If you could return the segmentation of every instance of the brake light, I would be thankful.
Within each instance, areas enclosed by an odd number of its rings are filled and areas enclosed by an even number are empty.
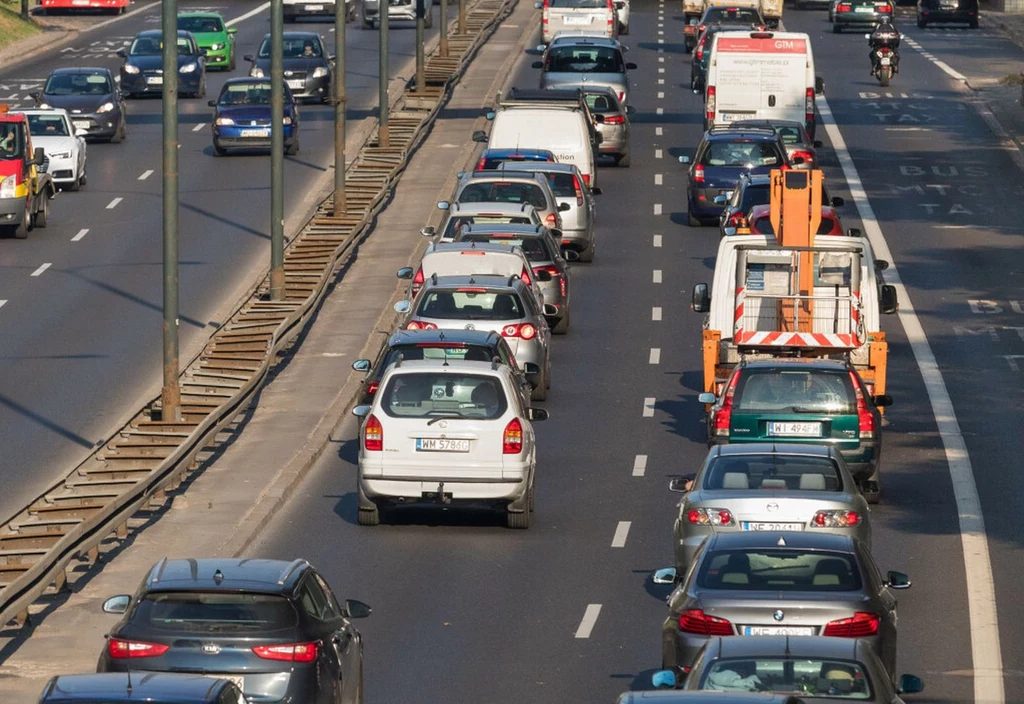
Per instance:
[[[733,398],[740,371],[736,369],[729,381],[724,394],[721,408],[715,413],[714,420],[714,435],[717,437],[729,437],[730,433],[731,415],[733,404]]]
[[[826,624],[822,632],[823,636],[858,638],[874,635],[879,631],[880,619],[878,615],[866,612],[856,612],[853,617],[832,621]]]
[[[591,178],[589,174],[582,174],[583,178],[584,184],[588,186],[589,187],[591,183]]]
[[[727,222],[727,226],[732,227],[738,227],[745,226],[745,218],[742,212],[734,212],[729,218]]]
[[[522,425],[518,418],[513,418],[507,425],[504,431],[503,438],[503,454],[518,454],[522,452],[523,448],[523,440]]]
[[[843,12],[848,12],[852,11],[852,5],[848,3],[839,3],[836,8],[836,12],[842,13]]]
[[[530,340],[534,338],[537,332],[536,327],[530,323],[522,323],[518,324],[510,324],[503,327],[501,333],[503,337],[518,337],[524,340]]]
[[[812,526],[826,528],[837,528],[854,527],[860,523],[860,517],[858,513],[853,511],[839,510],[820,510],[814,514],[811,523]]]
[[[693,178],[694,182],[699,183],[703,183],[705,180],[704,173],[704,169],[702,165],[695,165],[693,173]]]
[[[730,636],[735,634],[731,622],[725,619],[708,615],[702,609],[690,609],[679,615],[679,628],[683,632],[709,636]]]
[[[406,326],[406,330],[431,330],[438,329],[437,325],[433,323],[415,320],[410,320]]]
[[[807,127],[809,131],[815,120],[815,93],[813,87],[807,87],[805,95],[805,115]]]
[[[813,164],[814,160],[814,155],[811,151],[799,150],[794,152],[790,155],[790,159],[801,158],[803,159],[805,164]]]
[[[624,101],[625,97],[625,93],[623,92],[619,92],[618,94],[618,98],[620,102]]]
[[[542,23],[547,25],[549,21],[548,16],[548,12],[550,5],[548,0],[543,0],[543,6]]]
[[[109,657],[117,659],[124,659],[145,658],[161,656],[168,651],[170,646],[162,644],[157,644],[139,641],[133,641],[114,638],[109,638],[107,647]]]
[[[614,115],[610,116],[606,116],[604,120],[604,124],[620,125],[625,123],[625,117],[621,115]]]
[[[699,43],[697,47],[695,52],[695,56],[697,60],[702,60],[704,53],[704,47],[707,39],[702,39]]]
[[[851,370],[850,377],[854,390],[856,399],[859,429],[860,438],[873,438],[876,430],[874,416],[868,408],[859,380],[855,373]]]
[[[318,647],[315,642],[268,646],[256,646],[251,649],[258,657],[269,660],[308,663],[316,660]]]
[[[573,185],[576,199],[577,203],[577,207],[583,207],[583,193],[582,186],[578,178],[574,173],[573,178]]]
[[[555,228],[557,225],[557,216],[553,213],[549,213],[545,218],[545,223],[546,227],[551,228]]]
[[[706,118],[709,122],[713,122],[716,108],[716,87],[712,85],[707,87],[706,92],[706,104],[705,108],[706,112]]]
[[[417,270],[412,281],[413,285],[421,285],[424,283],[425,279],[422,267],[421,265]]]
[[[887,3],[883,3],[885,4],[880,4],[876,5],[876,11],[881,13],[888,14],[892,13],[892,7]]]
[[[455,292],[466,293],[486,293],[487,289],[483,287],[458,287]]]
[[[367,395],[375,395],[375,394],[379,388],[379,381],[373,381],[368,384],[367,389]]]
[[[729,526],[734,524],[733,517],[730,511],[726,509],[708,508],[690,509],[687,514],[687,521],[692,524],[697,525]]]
[[[368,418],[364,430],[364,449],[367,451],[383,451],[383,428],[376,416],[371,414]]]
[[[487,161],[485,157],[481,157],[478,162],[476,166],[476,171],[484,170],[486,165],[486,161]]]

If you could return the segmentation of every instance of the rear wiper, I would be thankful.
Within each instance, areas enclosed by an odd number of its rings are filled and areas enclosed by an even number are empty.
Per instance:
[[[817,408],[813,408],[798,406],[793,406],[790,410],[794,413],[827,413],[823,409]]]
[[[458,418],[463,417],[461,413],[453,411],[432,411],[427,415],[434,416],[426,425],[430,426],[437,422],[446,418]]]

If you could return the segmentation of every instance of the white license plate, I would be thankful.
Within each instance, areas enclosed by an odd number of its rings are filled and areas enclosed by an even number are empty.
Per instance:
[[[225,679],[231,681],[239,687],[244,693],[244,677],[240,676],[221,674],[215,674],[213,675],[204,675],[207,677],[214,679]]]
[[[789,523],[755,522],[742,522],[742,529],[746,531],[802,531],[804,527],[802,523]]]
[[[77,6],[88,6],[90,1],[91,0],[72,0],[72,5]]]
[[[291,80],[285,81],[290,89],[303,89],[305,84],[304,80]]]
[[[74,128],[79,129],[90,129],[90,121],[73,121]]]
[[[815,635],[815,629],[812,627],[796,627],[774,626],[743,626],[743,635],[762,636],[811,636]]]
[[[158,76],[156,77],[147,77],[145,82],[149,85],[162,85],[163,82],[162,77]]]
[[[880,59],[880,64],[883,66],[889,66],[891,63],[891,59],[888,57],[884,57]]]
[[[244,129],[240,131],[240,137],[270,137],[270,129]]]
[[[768,435],[774,437],[821,437],[822,431],[822,424],[819,422],[770,422],[768,425]]]
[[[854,12],[861,13],[874,13],[874,7],[857,7]]]
[[[416,441],[416,447],[417,451],[430,452],[469,452],[470,446],[470,441],[466,439],[426,438],[418,438]]]
[[[309,12],[318,12],[324,10],[324,5],[305,5],[305,10]]]
[[[568,15],[563,18],[563,24],[570,25],[586,25],[590,24],[592,19],[590,16]]]

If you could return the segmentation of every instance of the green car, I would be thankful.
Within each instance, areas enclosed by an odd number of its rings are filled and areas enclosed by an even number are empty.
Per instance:
[[[192,32],[200,49],[206,50],[206,64],[209,69],[217,69],[233,71],[236,67],[235,34],[238,29],[226,26],[221,15],[217,13],[207,12],[191,12],[179,14],[177,20],[177,29]]]

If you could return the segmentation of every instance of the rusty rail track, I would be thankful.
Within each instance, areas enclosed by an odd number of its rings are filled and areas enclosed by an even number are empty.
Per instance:
[[[404,170],[410,153],[420,144],[468,62],[513,6],[515,0],[477,0],[467,11],[466,33],[449,35],[449,55],[441,58],[436,51],[427,59],[424,86],[407,85],[405,93],[389,112],[389,147],[381,148],[374,130],[347,171],[345,213],[334,216],[333,197],[325,199],[285,252],[286,300],[268,301],[269,281],[266,276],[249,299],[217,331],[181,375],[182,421],[161,421],[158,400],[153,401],[82,464],[74,468],[13,517],[0,524],[0,626],[23,626],[29,619],[29,607],[47,591],[66,587],[69,567],[75,561],[95,562],[103,541],[128,537],[128,521],[139,511],[163,501],[165,492],[178,487],[188,471],[198,468],[201,454],[210,450],[261,390],[277,354],[299,334],[321,301],[336,270],[360,241]]]

